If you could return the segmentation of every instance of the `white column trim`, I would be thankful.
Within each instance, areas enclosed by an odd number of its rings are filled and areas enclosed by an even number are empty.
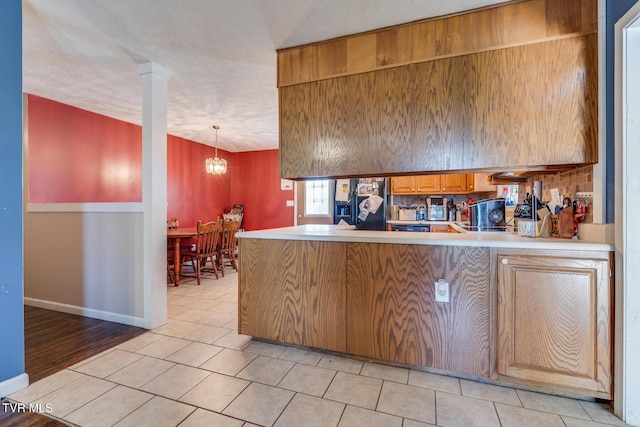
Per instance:
[[[640,227],[635,219],[640,202],[636,200],[640,181],[640,172],[637,165],[640,160],[640,151],[637,145],[637,140],[640,133],[640,86],[637,82],[637,76],[640,71],[640,3],[638,1],[615,25],[615,153],[616,160],[615,197],[616,201],[615,212],[616,243],[615,320],[615,388],[614,413],[631,425],[640,426],[640,329],[640,290],[636,285],[640,268],[635,261],[640,250]]]
[[[143,96],[142,133],[142,166],[143,248],[141,260],[143,267],[143,279],[144,317],[145,327],[152,329],[167,322],[166,257],[167,180],[167,98],[169,71],[154,63],[140,64],[140,73],[142,77]]]

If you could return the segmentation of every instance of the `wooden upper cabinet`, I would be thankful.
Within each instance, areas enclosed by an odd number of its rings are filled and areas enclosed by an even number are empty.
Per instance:
[[[438,175],[420,175],[415,177],[417,185],[417,192],[425,194],[439,191],[441,185],[442,176]]]
[[[488,177],[490,176],[486,173],[477,173],[473,174],[469,174],[468,179],[468,185],[471,179],[473,179],[473,190],[477,192],[484,192],[497,191],[497,185],[489,184]]]
[[[349,157],[353,171],[352,176],[363,175],[384,175],[411,167],[412,162],[410,154],[411,146],[410,135],[413,115],[411,71],[409,66],[404,66],[346,77],[337,80],[345,80],[347,89],[341,96],[346,98],[347,139],[344,151]],[[330,164],[334,163],[332,159],[325,158],[321,159]],[[333,175],[345,175],[340,172]]]
[[[503,6],[499,11],[465,15],[440,23],[421,23],[411,27],[367,34],[325,46],[313,45],[311,52],[323,52],[322,70],[334,70],[337,77],[280,87],[280,139],[281,177],[294,179],[324,177],[375,176],[426,172],[526,168],[541,166],[566,167],[592,164],[598,161],[598,107],[597,37],[593,26],[591,0],[573,0],[566,2],[532,0]],[[490,22],[522,22],[525,16],[531,17],[530,34],[521,34],[514,28],[495,29],[495,35],[479,38],[478,28],[491,28]],[[398,65],[411,54],[431,51],[431,40],[434,51],[455,52]],[[306,75],[309,61],[307,50],[300,48],[295,52],[302,71],[290,75]],[[364,71],[370,52],[376,52],[372,62],[386,68],[349,74],[349,66]],[[492,50],[486,47],[501,40],[511,46]],[[478,52],[471,52],[470,34],[474,35]],[[535,37],[540,31],[544,33],[542,39]],[[279,66],[290,67],[279,60]]]
[[[572,254],[527,255],[523,253],[511,254],[503,251],[498,257],[497,372],[499,380],[523,383],[543,383],[565,389],[570,388],[595,397],[611,398],[612,338],[611,284],[608,253],[597,253],[592,259],[588,253]]]
[[[413,143],[414,171],[439,170],[459,170],[589,164],[597,161],[597,102],[596,35],[588,35],[432,61],[413,65],[415,91],[415,125],[412,137]]]
[[[447,193],[445,192],[455,193],[466,192],[469,190],[467,184],[467,174],[449,174],[445,175],[441,175],[441,191]]]
[[[415,176],[409,176],[391,177],[391,194],[426,194],[441,193],[441,175],[417,175]]]
[[[405,176],[401,177],[391,177],[391,193],[396,194],[410,194],[416,192],[415,179],[417,177],[411,176]]]
[[[474,184],[474,174],[447,174],[443,175],[420,175],[391,177],[391,194],[467,194],[475,191]]]

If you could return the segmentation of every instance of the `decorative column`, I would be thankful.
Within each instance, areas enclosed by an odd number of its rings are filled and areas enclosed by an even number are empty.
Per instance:
[[[142,169],[143,239],[143,266],[142,273],[143,279],[144,317],[145,328],[153,329],[167,322],[166,246],[167,192],[167,89],[170,72],[154,63],[149,62],[140,65],[143,89],[142,124]]]

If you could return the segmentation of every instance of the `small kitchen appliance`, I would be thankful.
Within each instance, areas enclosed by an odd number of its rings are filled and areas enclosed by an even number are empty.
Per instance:
[[[484,199],[473,203],[469,205],[469,217],[471,230],[476,231],[505,231],[505,198],[492,198],[490,199]]]
[[[404,206],[400,207],[398,218],[401,221],[416,221],[417,219],[417,208],[415,207]]]
[[[429,221],[446,221],[448,217],[447,204],[447,198],[439,197],[430,197],[426,199],[428,212],[427,216]]]
[[[419,206],[417,210],[416,217],[417,220],[420,221],[425,221],[427,218],[427,211],[425,206]]]

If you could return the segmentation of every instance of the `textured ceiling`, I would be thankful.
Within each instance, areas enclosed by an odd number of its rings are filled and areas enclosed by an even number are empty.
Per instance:
[[[276,49],[294,46],[502,2],[482,0],[130,0],[23,0],[23,91],[135,124],[141,124],[141,80],[138,64],[151,61],[172,72],[168,93],[168,133],[213,146],[216,135],[210,125],[219,124],[218,143],[220,148],[233,152],[278,148],[278,128],[276,74]]]

